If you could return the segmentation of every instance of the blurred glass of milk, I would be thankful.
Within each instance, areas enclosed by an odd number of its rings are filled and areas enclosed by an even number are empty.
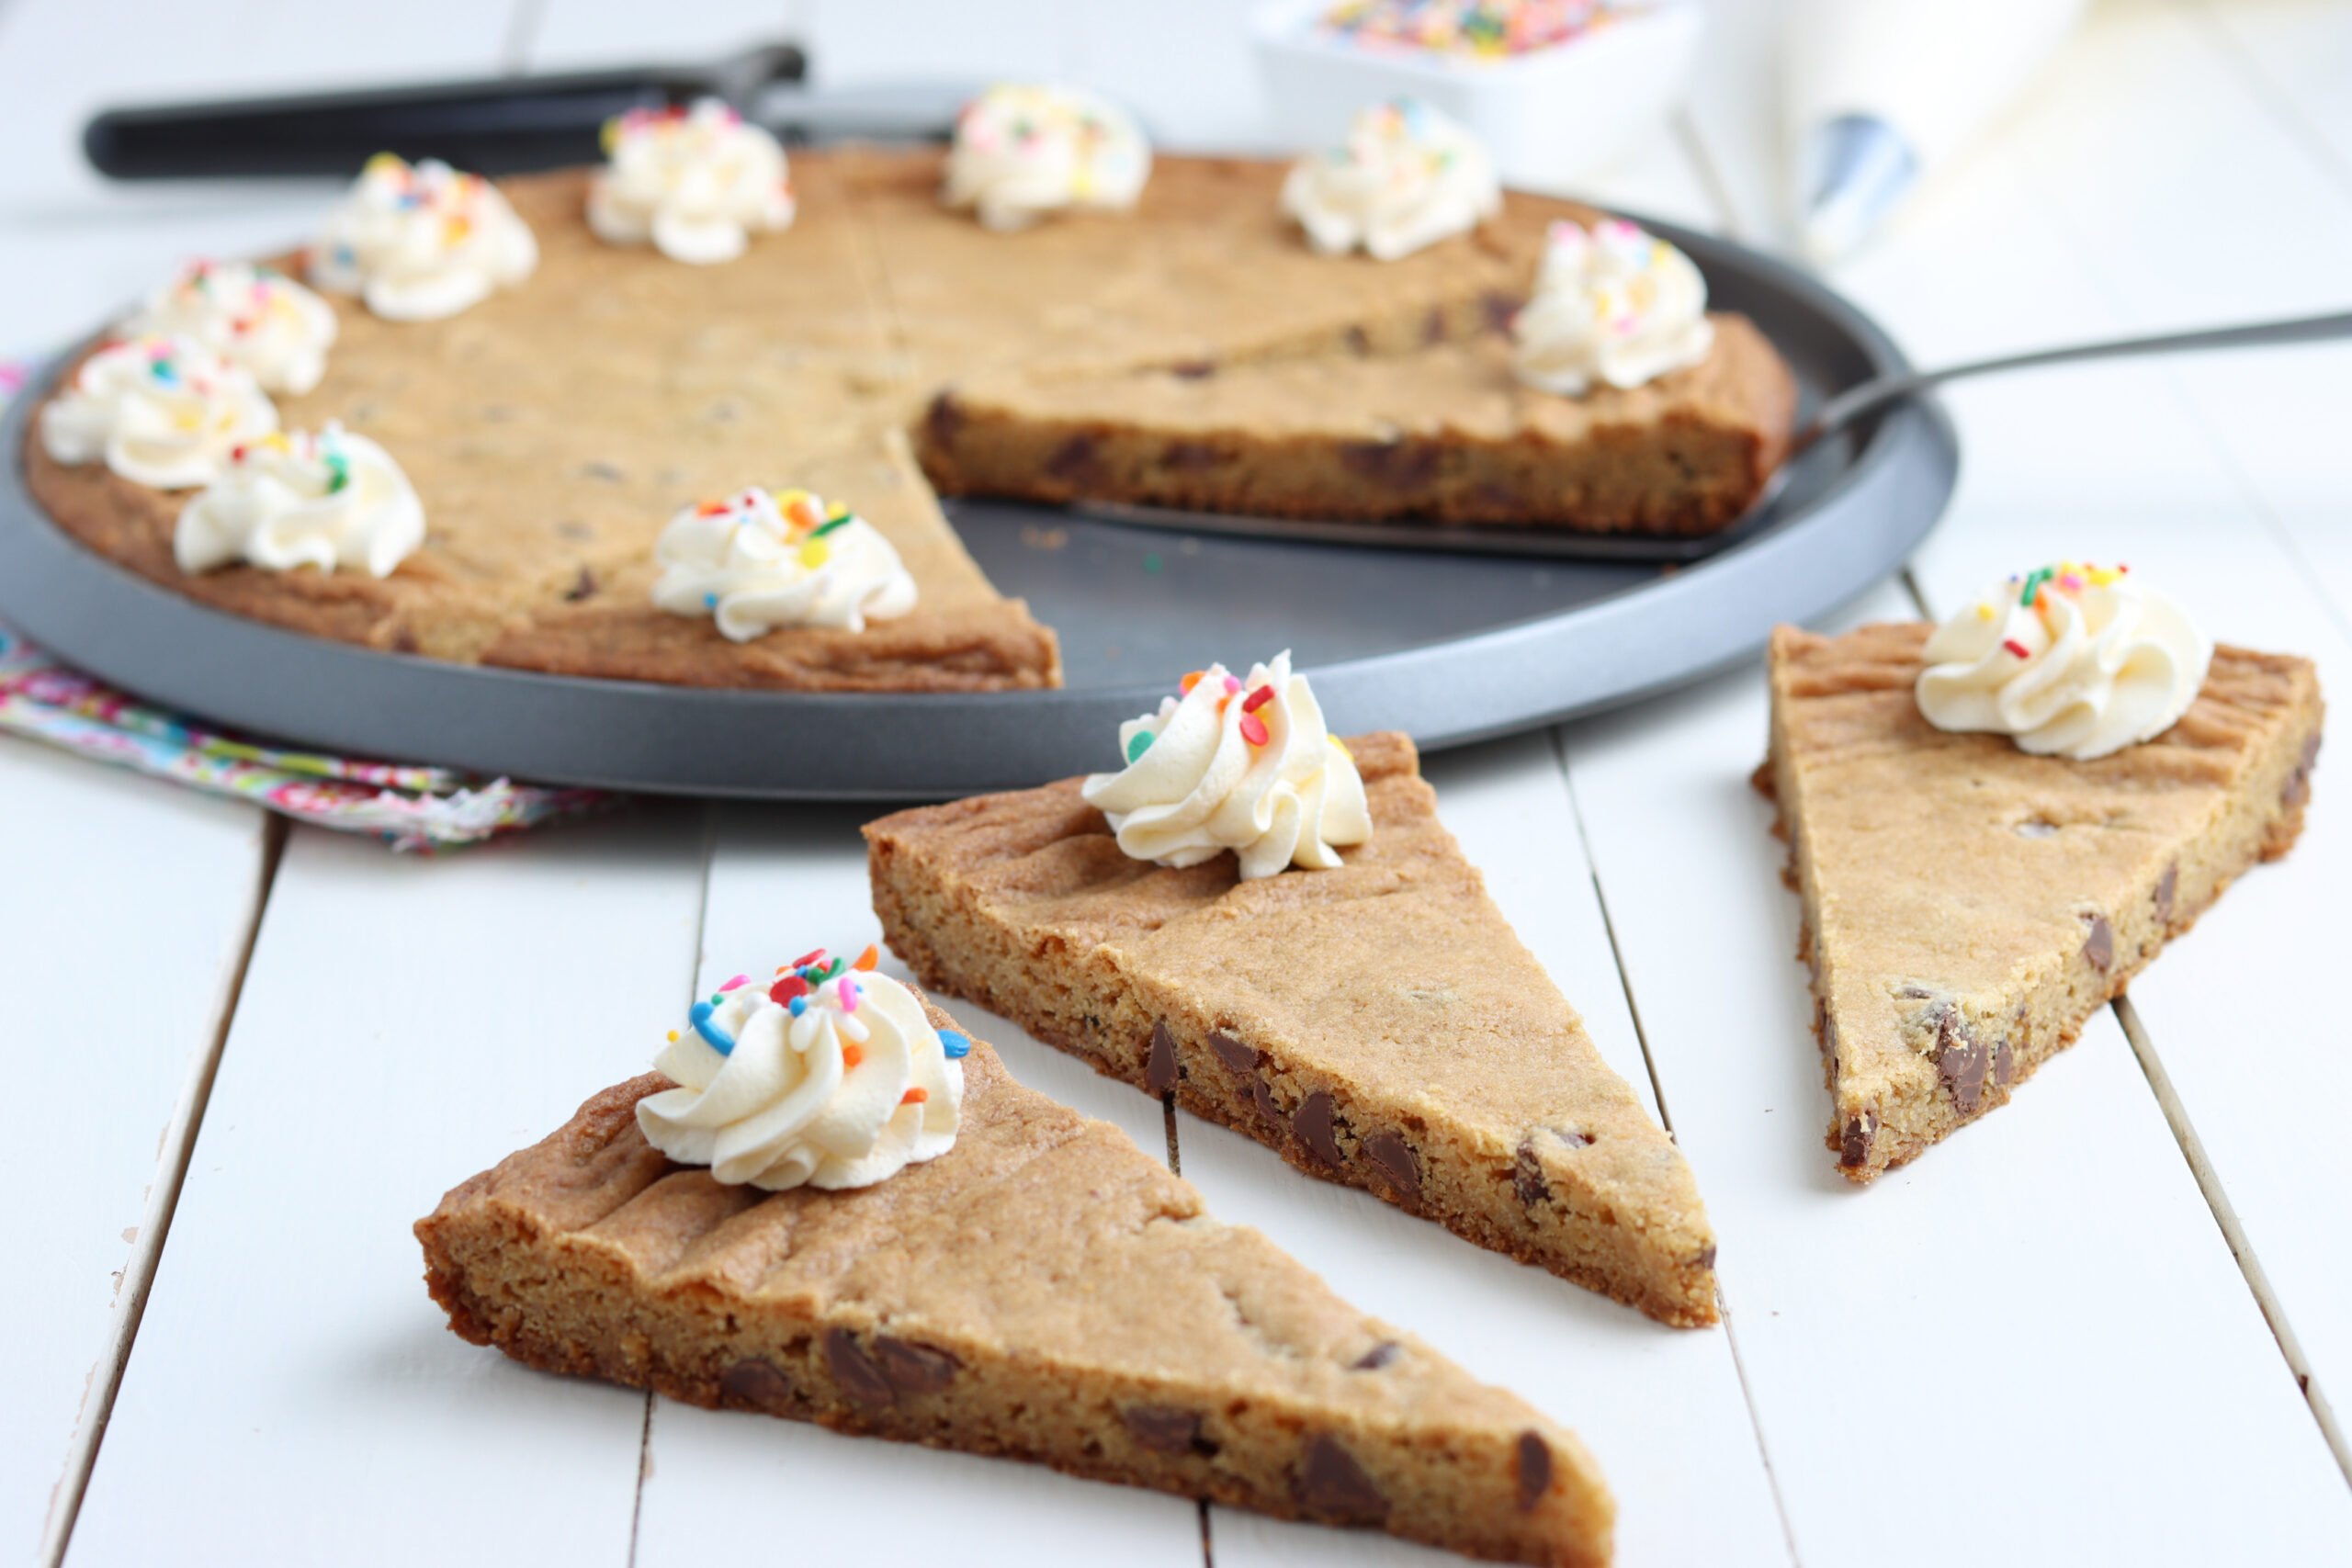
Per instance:
[[[1922,178],[2007,106],[2072,31],[2085,8],[2081,0],[1792,0],[1783,40],[1787,122],[1794,133],[1799,231],[1804,249],[1818,262],[1828,262],[1851,251],[1888,217]]]

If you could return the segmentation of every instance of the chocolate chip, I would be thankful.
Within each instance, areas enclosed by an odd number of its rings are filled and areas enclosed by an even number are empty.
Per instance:
[[[1170,367],[1170,374],[1179,378],[1192,380],[1208,378],[1216,375],[1218,367],[1213,359],[1193,359],[1176,363]]]
[[[1159,455],[1159,465],[1170,472],[1199,472],[1224,466],[1233,460],[1231,455],[1206,442],[1175,441],[1168,444]]]
[[[935,447],[944,449],[952,446],[968,422],[965,412],[952,392],[941,392],[932,402],[925,415],[924,433],[927,443]]]
[[[1531,1207],[1550,1198],[1550,1190],[1532,1139],[1525,1139],[1519,1145],[1514,1165],[1513,1180],[1516,1192],[1522,1204]]]
[[[2006,1086],[2011,1082],[2015,1073],[2015,1055],[2009,1040],[2004,1039],[1996,1045],[1992,1058],[1992,1069],[1996,1085]]]
[[[2291,774],[2281,794],[2281,805],[2290,808],[2304,806],[2309,797],[2309,770],[2298,767]]]
[[[1384,1521],[1389,1509],[1387,1500],[1352,1456],[1330,1434],[1319,1434],[1307,1444],[1295,1486],[1295,1498],[1304,1509],[1319,1517],[1346,1524],[1373,1524]]]
[[[1345,340],[1349,350],[1359,356],[1370,355],[1372,348],[1371,337],[1362,325],[1351,325],[1346,330]]]
[[[2322,736],[2316,732],[2307,738],[2301,749],[2298,763],[2282,792],[2281,800],[2283,806],[2290,808],[2301,806],[2309,799],[2310,779],[2322,743]]]
[[[1957,1110],[1963,1115],[1973,1115],[1979,1107],[1988,1064],[1988,1053],[1982,1042],[1973,1037],[1956,1008],[1943,1011],[1939,1026],[1938,1047],[1934,1059],[1939,1074]]]
[[[2089,928],[2083,950],[2084,958],[2094,968],[2103,974],[2109,971],[2114,957],[2113,931],[2104,915],[2094,915],[2089,918]]]
[[[563,597],[567,602],[575,603],[584,601],[596,592],[597,585],[593,571],[582,566],[573,585],[565,592]]]
[[[735,1363],[721,1375],[719,1385],[722,1397],[760,1410],[780,1412],[793,1407],[793,1386],[781,1371],[763,1359],[749,1359]]]
[[[1549,1489],[1552,1474],[1552,1456],[1547,1444],[1540,1435],[1531,1431],[1522,1434],[1518,1440],[1518,1473],[1517,1500],[1520,1512],[1531,1511]]]
[[[2175,911],[2178,879],[2177,863],[2169,864],[2158,880],[2154,891],[2154,904],[2159,923],[2168,926]]]
[[[1840,1164],[1845,1168],[1860,1168],[1868,1163],[1871,1150],[1873,1133],[1867,1117],[1849,1118],[1843,1128],[1839,1145]]]
[[[403,626],[395,631],[391,645],[394,651],[413,655],[421,651],[419,641],[412,629]]]
[[[1169,1455],[1188,1455],[1202,1448],[1213,1453],[1215,1445],[1204,1445],[1202,1438],[1202,1416],[1196,1412],[1174,1407],[1157,1405],[1138,1405],[1124,1408],[1121,1414],[1123,1422],[1140,1447]]]
[[[1334,1100],[1329,1092],[1317,1089],[1305,1100],[1293,1119],[1292,1129],[1295,1136],[1327,1165],[1336,1167],[1341,1163],[1341,1153],[1336,1142],[1334,1128]]]
[[[1384,1130],[1373,1134],[1363,1142],[1362,1148],[1366,1157],[1385,1175],[1401,1193],[1418,1200],[1420,1189],[1420,1173],[1416,1154],[1396,1133]]]
[[[1691,1267],[1702,1269],[1711,1269],[1714,1267],[1718,1254],[1717,1245],[1711,1242],[1702,1247],[1694,1259]]]
[[[1483,318],[1488,330],[1499,333],[1509,333],[1521,302],[1512,295],[1488,290],[1481,296],[1480,304]]]
[[[1438,445],[1431,441],[1397,439],[1394,441],[1343,443],[1339,449],[1340,463],[1351,474],[1396,491],[1423,488],[1434,478],[1442,457]]]
[[[1384,1340],[1374,1345],[1351,1364],[1351,1371],[1376,1371],[1393,1361],[1401,1348],[1396,1342]]]
[[[1099,443],[1093,435],[1081,434],[1066,438],[1048,457],[1043,469],[1049,477],[1070,484],[1083,486],[1099,483],[1106,475],[1100,457]]]
[[[883,1409],[894,1404],[894,1390],[881,1369],[847,1329],[836,1328],[827,1331],[822,1342],[830,1372],[842,1395],[854,1404],[872,1410]]]
[[[873,1349],[888,1384],[899,1394],[919,1394],[937,1392],[950,1385],[960,1368],[960,1360],[950,1352],[889,1337],[876,1337]]]
[[[1427,344],[1434,344],[1443,343],[1451,333],[1445,311],[1442,308],[1433,307],[1427,312],[1422,333],[1422,342]]]
[[[1259,1061],[1259,1052],[1222,1031],[1209,1033],[1208,1043],[1212,1050],[1226,1066],[1237,1074],[1254,1072]]]
[[[1154,1095],[1165,1095],[1175,1086],[1179,1077],[1179,1066],[1172,1035],[1164,1020],[1156,1022],[1151,1034],[1146,1066],[1148,1089]]]
[[[1555,1136],[1566,1146],[1576,1148],[1589,1146],[1596,1141],[1592,1135],[1576,1127],[1563,1127],[1551,1129]]]
[[[1282,1121],[1282,1115],[1270,1086],[1263,1078],[1252,1080],[1251,1092],[1253,1100],[1260,1114],[1270,1125],[1280,1127]]]

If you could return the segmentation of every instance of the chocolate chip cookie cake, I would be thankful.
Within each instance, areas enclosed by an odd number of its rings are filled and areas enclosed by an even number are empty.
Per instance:
[[[2002,1103],[2249,866],[2284,855],[2301,831],[2324,711],[2310,661],[2208,643],[2176,607],[2119,570],[2062,562],[2001,584],[1942,626],[1875,625],[1833,639],[1782,626],[1770,643],[1771,750],[1757,783],[1775,798],[1803,905],[1818,1037],[1834,1108],[1827,1140],[1843,1175],[1866,1183]]]
[[[816,952],[758,983],[741,976],[695,1008],[649,1074],[596,1094],[561,1130],[456,1188],[418,1226],[429,1288],[458,1335],[548,1371],[601,1377],[698,1404],[811,1421],[837,1430],[1013,1459],[1288,1517],[1371,1529],[1492,1560],[1577,1568],[1610,1561],[1614,1503],[1577,1438],[1511,1394],[1477,1382],[1419,1339],[1362,1314],[1256,1232],[1217,1222],[1194,1190],[1125,1136],[1019,1086],[990,1050],[910,988],[875,971],[871,950],[852,966]]]
[[[1714,1241],[1689,1166],[1593,1045],[1578,1015],[1517,938],[1442,822],[1410,741],[1399,734],[1329,739],[1306,681],[1282,657],[1238,678],[1215,666],[1121,735],[1121,772],[899,813],[867,826],[874,904],[890,946],[926,985],[976,1001],[1110,1075],[1259,1140],[1305,1173],[1357,1187],[1484,1246],[1544,1268],[1674,1325],[1715,1322]]]
[[[576,675],[709,685],[846,690],[993,690],[1057,683],[1054,634],[987,581],[940,512],[940,492],[1149,502],[1273,513],[1690,534],[1736,518],[1784,452],[1793,398],[1787,367],[1747,321],[1709,310],[1698,270],[1664,242],[1574,204],[1501,191],[1476,144],[1418,106],[1373,111],[1346,145],[1288,168],[1258,160],[1152,157],[1117,110],[1080,95],[1003,88],[975,103],[947,152],[851,147],[794,153],[716,105],[616,121],[606,166],[489,182],[430,164],[374,161],[305,250],[273,265],[197,265],[70,367],[31,427],[23,457],[31,494],[69,534],[130,570],[224,611],[389,651]]]

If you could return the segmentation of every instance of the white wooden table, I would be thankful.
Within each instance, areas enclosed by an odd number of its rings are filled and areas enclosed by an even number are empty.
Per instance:
[[[409,1225],[450,1184],[551,1129],[585,1093],[632,1072],[695,988],[818,941],[853,951],[874,935],[853,810],[669,805],[428,863],[0,740],[0,1008],[17,1129],[0,1241],[0,1560],[97,1564],[486,1562],[665,1565],[860,1554],[969,1562],[1407,1562],[1429,1554],[959,1456],[888,1447],[532,1373],[453,1338],[423,1292]],[[2352,1459],[2327,1400],[2352,1400],[2352,1027],[2339,996],[2352,815],[2335,764],[2292,858],[2253,874],[2007,1109],[1862,1194],[1833,1174],[1782,854],[1745,781],[1764,739],[1763,682],[1753,668],[1614,717],[1431,760],[1446,818],[1622,1072],[1656,1100],[1695,1165],[1722,1239],[1724,1328],[1679,1334],[1283,1168],[1258,1145],[1180,1115],[1163,1143],[1225,1215],[1259,1225],[1343,1290],[1584,1432],[1617,1489],[1628,1564],[2352,1562]],[[792,22],[837,77],[917,67],[1091,76],[1194,144],[1248,144],[1261,113],[1236,24],[1239,3],[889,7],[416,0],[326,17],[254,0],[195,6],[19,0],[1,11],[0,346],[39,349],[86,326],[183,255],[260,250],[305,229],[320,188],[103,189],[74,154],[79,118],[100,100],[714,51]],[[2142,0],[2104,9],[2024,106],[1873,252],[1836,276],[1928,362],[2098,333],[2338,307],[2352,286],[2352,9],[2296,0]],[[2315,655],[2338,698],[2352,693],[2352,352],[2336,348],[2055,372],[1956,391],[1967,464],[1955,506],[1910,569],[1840,618],[1914,615],[2055,554],[2124,560],[2188,600],[2221,637]],[[1702,107],[1594,195],[1770,243],[1779,236],[1764,2],[1723,3]],[[1161,1149],[1155,1107],[989,1020],[1022,1077]]]

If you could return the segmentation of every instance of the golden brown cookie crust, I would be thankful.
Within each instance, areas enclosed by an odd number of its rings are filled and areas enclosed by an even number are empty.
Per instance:
[[[950,1151],[865,1190],[764,1193],[673,1164],[643,1139],[633,1109],[669,1082],[651,1073],[596,1095],[558,1133],[454,1189],[418,1227],[429,1290],[460,1336],[548,1371],[602,1377],[705,1406],[763,1412],[852,1432],[1044,1463],[1074,1474],[1205,1498],[1283,1517],[1363,1526],[1493,1560],[1584,1568],[1610,1560],[1614,1508],[1597,1468],[1576,1437],[1508,1393],[1477,1382],[1425,1344],[1359,1313],[1256,1232],[1217,1223],[1193,1190],[1125,1136],[1017,1085],[984,1042],[966,1057],[962,1127]]]
[[[875,904],[890,946],[927,985],[971,999],[1108,1074],[1258,1139],[1306,1174],[1359,1188],[1481,1245],[1545,1269],[1679,1326],[1715,1322],[1714,1240],[1690,1170],[1676,1147],[1594,1047],[1580,1019],[1514,934],[1442,822],[1407,738],[1385,733],[1351,739],[1375,826],[1370,843],[1345,851],[1345,866],[1238,882],[1232,855],[1178,870],[1129,860],[1073,781],[895,814],[866,827]]]
[[[1835,1109],[1826,1142],[1849,1179],[1867,1183],[2001,1103],[2253,863],[2283,856],[2301,829],[2324,712],[2312,662],[2222,645],[2194,705],[2165,734],[2091,762],[2028,755],[2003,735],[1946,733],[1927,723],[1913,694],[1929,626],[1872,625],[1834,639],[1782,626],[1770,643],[1771,753],[1756,782],[1776,800],[1806,919],[1800,958],[1812,967],[1815,1028]]]
[[[939,154],[851,148],[795,153],[799,220],[729,265],[698,268],[595,240],[582,219],[586,172],[572,170],[502,182],[542,249],[535,276],[447,321],[394,324],[335,298],[342,335],[319,389],[278,405],[289,429],[337,421],[386,445],[415,482],[429,516],[426,544],[389,578],[234,568],[192,576],[177,571],[169,547],[183,494],[160,494],[94,467],[59,466],[30,438],[23,454],[30,493],[73,537],[149,579],[226,612],[384,650],[603,678],[793,690],[993,690],[1058,683],[1053,633],[990,587],[948,526],[905,444],[915,429],[937,484],[1061,498],[1080,494],[1340,516],[1422,510],[1443,519],[1690,532],[1727,522],[1777,457],[1791,412],[1785,368],[1763,342],[1729,322],[1716,360],[1651,389],[1600,397],[1598,427],[1575,400],[1553,400],[1510,428],[1430,412],[1441,391],[1474,403],[1491,393],[1498,326],[1518,304],[1554,219],[1592,219],[1589,208],[1511,193],[1496,220],[1396,264],[1315,254],[1277,209],[1281,165],[1245,159],[1162,157],[1136,213],[1068,216],[1006,236],[938,206]],[[678,507],[752,483],[813,488],[860,511],[894,541],[921,591],[914,613],[858,634],[790,627],[737,646],[703,620],[651,611],[652,543]],[[1190,375],[1206,365],[1219,373],[1200,382],[1249,410],[1300,377],[1333,380],[1370,423],[1444,445],[1445,483],[1399,486],[1427,461],[1419,447],[1384,456],[1355,427],[1300,431],[1236,455],[1263,483],[1174,483],[1194,442],[1180,427],[1126,426],[1136,450],[1073,459],[1052,401],[1064,383]],[[943,442],[934,396],[963,386],[1003,388],[1007,409]],[[1434,360],[1428,377],[1399,373],[1414,355]]]

